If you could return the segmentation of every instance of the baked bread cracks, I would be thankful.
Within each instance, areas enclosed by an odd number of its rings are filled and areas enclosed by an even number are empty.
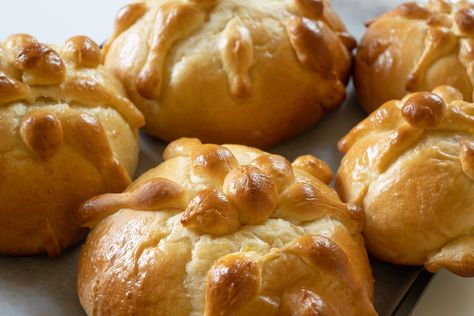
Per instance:
[[[29,35],[16,33],[0,43],[0,253],[16,255],[31,255],[45,252],[52,256],[59,254],[62,249],[78,241],[83,230],[74,215],[75,210],[81,202],[97,194],[108,192],[120,192],[130,184],[130,175],[134,172],[138,157],[137,128],[144,124],[144,117],[126,97],[121,83],[100,65],[101,55],[99,47],[89,38],[82,36],[71,37],[61,49],[41,43]]]
[[[400,101],[390,101],[383,105],[357,126],[339,142],[339,148],[345,154],[336,178],[336,187],[342,199],[365,208],[367,224],[364,232],[368,249],[374,256],[394,264],[425,265],[428,270],[434,272],[443,267],[462,276],[474,276],[474,103],[464,102],[461,92],[449,86],[440,86],[431,92],[419,92],[410,94]]]
[[[122,193],[100,195],[84,202],[78,211],[78,217],[85,226],[93,228],[82,250],[79,262],[77,283],[80,301],[88,315],[203,315],[294,315],[296,311],[301,314],[376,315],[372,303],[373,281],[360,232],[365,224],[362,209],[341,202],[336,193],[324,183],[331,181],[331,173],[326,164],[312,156],[302,156],[291,163],[283,157],[240,145],[222,145],[202,144],[196,139],[179,139],[168,146],[163,154],[165,161],[140,177]]]
[[[290,137],[307,128],[320,119],[324,113],[340,104],[345,99],[345,85],[349,76],[352,49],[356,44],[332,9],[329,0],[256,1],[216,0],[210,1],[190,0],[183,1],[151,0],[129,4],[117,14],[114,32],[105,45],[105,64],[123,83],[131,100],[142,110],[146,118],[145,131],[168,141],[184,136],[192,136],[217,143],[232,142],[266,147]]]
[[[427,4],[408,2],[385,14],[368,22],[368,29],[360,45],[355,61],[354,81],[359,99],[366,111],[371,112],[383,103],[393,99],[400,99],[410,92],[423,91],[430,91],[439,85],[450,85],[458,89],[463,94],[465,101],[473,101],[474,85],[474,5],[471,1],[429,0]]]

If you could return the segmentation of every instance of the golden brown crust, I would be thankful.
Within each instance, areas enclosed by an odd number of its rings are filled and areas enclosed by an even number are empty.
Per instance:
[[[4,156],[0,156],[0,178],[2,177],[5,167],[5,161],[3,157]]]
[[[215,143],[228,142],[256,145],[263,147],[275,144],[300,132],[319,120],[326,110],[337,106],[345,99],[345,85],[348,79],[351,61],[351,52],[356,43],[333,11],[329,2],[310,0],[297,0],[284,2],[273,0],[269,3],[249,2],[244,3],[234,0],[190,1],[154,1],[136,2],[123,8],[117,15],[114,32],[104,47],[105,58],[104,63],[124,84],[133,102],[138,105],[147,117],[146,131],[165,140],[172,140],[185,136],[193,136]]]
[[[94,226],[81,255],[78,276],[78,290],[80,299],[87,313],[101,315],[111,310],[132,312],[144,315],[156,314],[161,306],[166,306],[166,315],[188,315],[193,313],[208,315],[286,315],[291,308],[305,313],[324,312],[348,315],[375,315],[372,302],[373,291],[370,270],[360,234],[363,224],[363,213],[360,208],[342,203],[336,193],[319,180],[321,162],[314,157],[305,156],[296,160],[294,169],[285,158],[245,146],[204,144],[194,139],[180,139],[170,144],[165,152],[166,161],[143,175],[122,194],[108,194],[94,198],[84,203],[78,214],[88,226]],[[172,192],[171,197],[177,204],[150,203],[163,191]],[[129,300],[120,302],[125,287],[132,297],[147,297],[148,302]],[[173,275],[156,283],[154,270],[163,275]],[[164,180],[172,185],[170,190],[159,187]],[[167,295],[155,294],[166,289]],[[196,158],[200,171],[196,173]],[[144,284],[137,288],[129,284]],[[302,307],[293,305],[303,301]],[[180,305],[172,304],[179,299]],[[179,271],[180,279],[174,276]]]
[[[204,144],[193,150],[191,157],[192,161],[193,173],[215,183],[222,184],[228,173],[239,164],[230,150],[222,146],[211,144]]]
[[[105,54],[106,54],[110,47],[111,42],[119,35],[131,26],[141,17],[145,14],[148,9],[147,5],[142,2],[137,2],[126,5],[119,10],[116,16],[114,26],[114,32],[112,35],[104,45],[103,50]]]
[[[98,45],[90,39],[84,36],[76,36],[67,40],[63,49],[57,52],[48,46],[39,42],[31,36],[26,34],[17,34],[9,37],[0,47],[3,72],[0,71],[0,105],[7,105],[16,101],[21,101],[31,103],[42,97],[67,102],[74,101],[86,106],[112,106],[134,127],[141,127],[144,123],[144,117],[125,96],[120,83],[103,69],[99,64],[101,55]],[[17,78],[17,73],[12,73],[12,69],[22,74]],[[51,89],[44,89],[45,85]],[[5,73],[6,69],[11,73]],[[8,57],[13,55],[14,59]]]
[[[231,171],[224,180],[223,191],[236,206],[239,212],[240,221],[244,224],[256,225],[262,223],[269,218],[275,208],[278,197],[278,191],[276,186],[270,177],[256,168],[251,166],[242,166]]]
[[[314,315],[323,316],[327,316],[336,315],[336,313],[320,296],[307,289],[300,289],[294,289],[291,291],[286,292],[282,298],[282,305],[280,310],[278,316],[310,316]]]
[[[474,236],[465,236],[451,242],[444,246],[440,251],[429,258],[426,263],[426,269],[432,272],[436,272],[443,268],[445,268],[450,271],[464,277],[474,277]]]
[[[107,191],[112,192],[119,192],[131,182],[130,176],[125,169],[124,166],[117,162],[113,155],[112,149],[105,131],[102,125],[95,117],[84,113],[77,112],[66,115],[62,118],[63,125],[70,137],[69,141],[82,156],[96,166],[101,174]]]
[[[317,266],[319,270],[331,274],[336,278],[349,284],[349,288],[355,287],[353,274],[349,259],[342,249],[329,239],[321,236],[313,236],[305,235],[294,241],[286,250],[287,252],[296,254],[313,265]]]
[[[455,21],[460,31],[464,34],[469,36],[473,36],[474,34],[474,10],[471,8],[464,8],[456,12],[455,17]]]
[[[220,49],[221,49],[221,55],[225,71],[227,72],[229,78],[230,90],[233,96],[240,99],[247,97],[251,94],[251,84],[248,72],[253,64],[253,52],[254,46],[248,29],[245,27],[240,19],[237,17],[229,21],[224,31]]]
[[[453,51],[456,47],[458,43],[458,40],[454,34],[442,28],[428,28],[425,40],[425,46],[421,56],[408,76],[405,86],[407,91],[418,91],[422,88],[422,84],[424,81],[429,68],[438,60],[444,57]]]
[[[425,4],[411,2],[403,4],[396,8],[375,19],[368,25],[368,29],[359,46],[358,54],[355,59],[355,84],[359,99],[366,111],[371,112],[384,103],[392,99],[402,99],[406,94],[418,91],[430,91],[440,85],[450,85],[460,90],[466,101],[472,101],[474,93],[474,75],[472,63],[473,58],[472,51],[474,16],[472,5],[465,1],[456,1],[432,0]]]
[[[450,103],[457,100],[463,100],[463,96],[460,91],[455,88],[451,86],[447,86],[443,85],[445,86],[439,86],[435,88],[432,92],[437,95],[441,97],[446,103]]]
[[[322,17],[324,10],[324,1],[322,0],[293,0],[292,3],[301,13],[305,14],[313,19],[317,19]]]
[[[345,224],[350,231],[355,231],[362,230],[364,223],[364,218],[362,209],[350,205],[346,205],[336,200],[331,196],[327,196],[327,192],[322,191],[316,186],[309,182],[296,182],[283,191],[278,200],[278,206],[273,216],[277,218],[282,218],[297,222],[304,222],[322,218],[329,215],[334,217]]]
[[[37,39],[32,36],[28,34],[20,33],[16,33],[18,34],[13,34],[8,37],[7,38],[5,42],[7,49],[12,50],[15,52],[12,57],[16,57],[16,54],[21,48],[28,45],[32,43],[37,43]]]
[[[181,139],[174,141],[167,145],[163,153],[163,159],[166,160],[177,157],[182,156],[191,156],[195,148],[202,144],[198,139],[192,138],[181,138]]]
[[[237,231],[241,225],[238,212],[234,205],[229,201],[226,195],[216,189],[207,188],[197,192],[191,200],[184,213],[181,219],[182,226],[195,230],[201,234],[224,235]]]
[[[100,47],[93,41],[89,38],[84,36],[74,36],[66,41],[63,50],[63,55],[67,58],[74,62],[77,66],[81,67],[85,67],[96,68],[101,61],[102,56],[100,51]]]
[[[206,307],[204,315],[209,316],[229,315],[237,312],[252,300],[258,293],[260,281],[260,273],[259,268],[255,262],[241,254],[230,254],[218,260],[212,267],[209,272],[206,287]]]
[[[29,40],[25,40],[23,35],[17,35],[23,37],[23,39],[19,39],[10,37],[7,41],[15,40],[21,43],[17,49],[12,51],[16,56],[13,63],[16,68],[23,71],[22,81],[30,85],[59,85],[64,82],[65,78],[66,70],[65,66],[59,54],[49,47],[34,40],[30,40],[29,36],[25,37]]]
[[[265,174],[269,176],[273,182],[277,187],[279,194],[291,183],[295,181],[295,177],[292,164],[285,158],[281,156],[277,155],[262,155],[257,158],[251,161],[251,165],[258,168]]]
[[[188,201],[188,197],[185,190],[180,186],[174,182],[163,178],[156,178],[151,181],[142,184],[124,192],[125,193],[115,194],[109,193],[97,196],[87,201],[80,206],[77,211],[79,222],[84,226],[93,227],[101,220],[123,208],[127,207],[142,210],[152,211],[162,209],[180,209],[185,207]]]
[[[97,194],[108,192],[120,192],[131,183],[130,175],[135,169],[138,157],[138,144],[136,127],[143,125],[143,116],[126,97],[120,83],[100,65],[101,53],[97,45],[87,37],[79,36],[68,39],[63,49],[56,49],[39,42],[32,36],[25,34],[15,34],[0,43],[0,130],[2,137],[0,144],[0,157],[2,172],[0,178],[0,253],[16,255],[33,255],[45,252],[54,257],[65,248],[77,242],[83,235],[83,230],[73,213],[81,202]]]
[[[429,0],[428,3],[429,8],[431,8],[436,11],[438,12],[445,13],[450,13],[452,12],[452,8],[451,1],[449,0]]]
[[[0,100],[7,102],[14,101],[20,99],[27,98],[31,93],[30,87],[26,84],[20,81],[10,78],[3,73],[0,73]]]
[[[402,101],[403,103],[401,110],[402,117],[412,126],[424,129],[431,129],[436,128],[442,119],[446,111],[446,104],[440,97],[435,94],[427,92],[420,92],[409,95]]]
[[[323,183],[328,184],[330,183],[333,177],[332,172],[330,168],[325,162],[310,155],[305,155],[297,158],[292,164],[293,168],[297,168],[305,171],[322,181]]]
[[[464,276],[472,274],[473,262],[469,252],[473,250],[471,243],[455,242],[466,238],[470,240],[474,226],[471,203],[474,186],[473,175],[474,105],[462,100],[462,94],[453,87],[441,86],[430,92],[419,92],[408,95],[400,101],[391,101],[383,105],[357,126],[339,142],[340,149],[346,154],[342,161],[336,180],[336,187],[344,201],[358,204],[365,209],[367,220],[365,234],[369,251],[375,256],[395,264],[425,264],[430,271],[435,271],[443,267]],[[454,254],[458,248],[459,256]]]
[[[100,78],[104,80],[103,82],[99,82],[83,75],[71,79],[63,84],[64,93],[70,101],[79,102],[86,106],[93,106],[99,104],[114,105],[114,107],[124,118],[131,126],[137,128],[142,126],[144,122],[144,118],[135,106],[126,98],[112,89],[105,88],[102,84],[105,83],[111,79],[110,77],[96,77],[96,79]]]
[[[323,32],[317,23],[303,18],[294,18],[289,21],[287,25],[287,29],[290,41],[295,49],[298,59],[302,64],[316,71],[323,76],[336,76],[333,70],[333,56],[327,43],[327,39],[324,37]]]
[[[431,11],[418,3],[414,2],[410,2],[402,4],[395,9],[395,12],[404,17],[411,19],[415,19],[424,20],[431,16]]]
[[[462,168],[465,174],[472,180],[474,180],[474,143],[471,141],[465,140],[463,141],[462,141],[460,157]]]
[[[143,67],[137,77],[136,87],[139,94],[146,99],[154,99],[159,97],[161,92],[162,74],[165,59],[168,52],[174,43],[190,33],[200,25],[204,17],[202,13],[193,5],[180,2],[173,3],[169,2],[160,5],[156,13],[151,39],[150,50],[144,66]]]
[[[38,155],[42,160],[46,160],[56,152],[63,143],[63,130],[61,122],[56,115],[46,112],[38,111],[28,113],[28,115],[24,117],[20,129],[21,136],[24,142],[32,152]]]

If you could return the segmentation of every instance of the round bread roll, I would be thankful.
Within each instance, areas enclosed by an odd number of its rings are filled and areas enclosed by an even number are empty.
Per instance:
[[[128,5],[118,13],[113,34],[105,45],[105,64],[124,84],[130,98],[144,114],[146,119],[145,131],[169,142],[183,136],[200,137],[203,141],[220,143],[229,142],[265,147],[275,144],[308,128],[322,117],[324,113],[340,104],[345,98],[345,87],[350,71],[352,49],[356,44],[332,9],[329,0],[256,1],[252,0],[189,0],[185,1],[149,0]]]
[[[368,27],[367,31],[361,42],[355,61],[354,81],[359,100],[366,111],[371,112],[383,103],[393,99],[401,99],[408,93],[420,91],[430,91],[440,85],[450,85],[458,89],[463,95],[466,101],[473,101],[474,83],[474,3],[466,0],[429,0],[427,4],[418,4],[414,2],[405,3],[393,10],[367,23]]]
[[[337,190],[343,200],[363,207],[366,213],[365,239],[370,253],[379,258],[394,264],[425,265],[428,270],[434,272],[443,267],[462,276],[474,276],[474,104],[463,101],[461,92],[449,86],[439,86],[432,92],[419,92],[411,94],[400,101],[389,101],[357,126],[339,142],[339,148],[345,154],[338,172],[336,182]]]
[[[78,216],[86,227],[94,227],[83,247],[79,261],[77,285],[80,301],[88,315],[247,315],[376,315],[372,303],[373,281],[361,234],[364,218],[362,209],[342,203],[335,192],[321,181],[329,182],[332,176],[328,166],[312,156],[303,156],[290,163],[283,157],[240,145],[224,145],[202,144],[196,139],[181,139],[170,144],[164,152],[165,162],[141,176],[124,193],[100,195],[85,202],[78,211]]]
[[[0,43],[0,253],[12,255],[30,255],[45,253],[55,257],[63,249],[78,241],[83,231],[74,215],[80,203],[95,195],[107,192],[120,192],[131,183],[130,176],[136,168],[139,148],[136,129],[144,123],[144,117],[125,96],[124,90],[119,81],[99,65],[101,58],[100,48],[91,39],[81,36],[71,37],[62,48],[55,48],[41,43],[31,36],[24,34],[15,34]]]

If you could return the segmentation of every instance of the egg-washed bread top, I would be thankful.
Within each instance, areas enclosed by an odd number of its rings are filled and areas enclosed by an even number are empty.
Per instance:
[[[97,194],[108,192],[121,192],[130,182],[130,175],[134,172],[138,157],[137,128],[144,124],[144,117],[127,98],[120,82],[100,65],[101,53],[97,44],[87,37],[78,36],[68,39],[62,48],[50,46],[39,42],[30,35],[17,34],[9,37],[0,44],[0,253],[19,255],[29,255],[46,252],[50,255],[57,255],[64,248],[74,243],[79,239],[82,229],[74,216],[75,210],[81,202]]]
[[[355,61],[355,69],[354,78],[358,97],[366,111],[371,112],[383,103],[393,99],[401,99],[408,93],[420,91],[430,91],[440,85],[451,85],[459,90],[466,101],[473,101],[474,84],[474,2],[465,0],[429,0],[426,4],[411,2],[406,3],[383,15],[367,22],[368,29],[361,42]]]
[[[232,142],[266,147],[290,137],[307,128],[320,119],[324,113],[340,104],[345,99],[345,84],[348,80],[352,55],[351,50],[356,44],[332,9],[329,0],[258,1],[250,0],[150,0],[135,2],[123,8],[117,15],[114,32],[104,47],[106,65],[123,83],[131,100],[141,109],[146,118],[146,131],[168,141],[184,136],[198,137],[205,141],[220,143]]]
[[[381,259],[396,264],[425,265],[428,270],[434,272],[443,267],[462,276],[474,276],[474,104],[463,101],[461,92],[449,86],[440,86],[431,92],[419,92],[408,95],[404,99],[387,102],[357,126],[339,142],[339,148],[345,154],[336,179],[336,187],[342,199],[361,206],[366,212],[365,238],[369,252]]]
[[[300,156],[292,164],[281,156],[239,145],[223,145],[203,144],[196,139],[181,139],[169,144],[164,153],[164,162],[140,177],[122,193],[100,195],[83,203],[77,214],[83,224],[93,228],[82,250],[79,262],[77,284],[81,303],[88,315],[219,315],[376,315],[372,304],[373,292],[373,280],[360,231],[364,224],[363,211],[358,208],[341,202],[336,193],[325,184],[332,179],[331,172],[326,164],[312,156]]]

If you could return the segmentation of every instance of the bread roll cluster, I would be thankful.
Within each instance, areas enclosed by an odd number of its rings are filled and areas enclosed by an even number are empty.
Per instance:
[[[370,21],[355,58],[355,88],[363,108],[372,114],[353,128],[337,145],[344,155],[336,177],[337,193],[329,187],[333,175],[327,164],[311,155],[299,156],[294,161],[247,146],[269,147],[302,132],[344,101],[351,68],[352,51],[357,45],[327,0],[147,0],[134,2],[119,10],[113,32],[102,48],[85,36],[72,37],[59,47],[43,44],[28,34],[15,34],[0,43],[0,253],[10,255],[59,254],[61,250],[79,241],[90,230],[79,259],[77,286],[80,301],[87,315],[246,315],[375,315],[373,280],[365,246],[373,256],[393,264],[423,265],[432,273],[445,268],[461,276],[474,277],[474,79],[474,4],[468,1],[431,0],[426,3],[406,3]],[[164,162],[131,181],[139,155],[138,127],[169,143],[163,154]],[[234,143],[243,145],[217,145],[212,143]]]

